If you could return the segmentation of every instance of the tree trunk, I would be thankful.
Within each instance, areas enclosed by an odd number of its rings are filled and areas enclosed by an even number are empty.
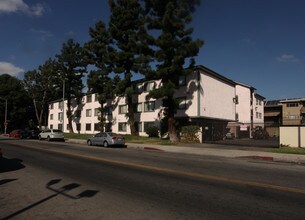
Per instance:
[[[168,117],[168,128],[169,138],[171,142],[178,142],[179,140],[177,133],[177,130],[175,124],[174,114],[170,114]]]
[[[133,107],[132,98],[130,98],[126,97],[127,101],[128,111],[127,116],[128,114],[128,122],[130,126],[131,135],[133,136],[137,136],[139,135],[137,131],[136,130],[135,124],[134,111]]]
[[[71,105],[71,101],[70,97],[68,97],[67,104],[67,115],[68,123],[69,133],[74,133],[73,127],[72,124],[72,116]],[[63,129],[64,131],[64,126]]]

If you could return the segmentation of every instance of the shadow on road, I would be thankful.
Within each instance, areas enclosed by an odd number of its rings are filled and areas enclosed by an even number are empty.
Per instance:
[[[17,180],[18,179],[3,179],[1,180],[0,181],[0,185],[3,185],[10,182]]]
[[[25,168],[25,167],[22,163],[23,161],[19,159],[15,158],[11,159],[3,158],[2,159],[0,162],[0,173],[14,171]]]
[[[59,195],[65,196],[66,198],[73,199],[79,199],[87,197],[88,198],[95,196],[98,192],[99,191],[93,190],[86,190],[76,195],[72,195],[74,194],[68,191],[70,191],[81,186],[81,185],[77,183],[73,183],[65,185],[61,187],[54,187],[54,185],[59,184],[61,180],[62,179],[54,179],[50,181],[46,184],[46,188],[54,192],[55,193],[34,203],[9,215],[3,218],[1,218],[1,220],[5,220],[10,219],[20,214],[37,206]]]

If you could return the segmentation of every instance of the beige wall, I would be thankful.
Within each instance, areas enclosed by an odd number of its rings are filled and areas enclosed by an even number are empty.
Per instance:
[[[305,127],[302,127],[294,126],[292,127],[280,127],[280,145],[282,145],[296,148],[297,147],[305,147]]]
[[[204,117],[221,119],[223,120],[234,121],[236,112],[234,100],[235,96],[235,86],[227,83],[203,73],[201,76],[201,86],[202,90],[200,92],[200,116]]]

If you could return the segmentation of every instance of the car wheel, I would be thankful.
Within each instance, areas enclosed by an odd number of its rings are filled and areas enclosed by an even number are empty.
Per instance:
[[[92,142],[89,140],[88,139],[87,144],[88,146],[92,146]]]
[[[46,140],[49,141],[50,141],[50,137],[48,136]]]
[[[106,149],[108,146],[108,142],[106,140],[103,144],[103,145]]]
[[[38,138],[41,142],[42,139],[41,136],[38,136]]]

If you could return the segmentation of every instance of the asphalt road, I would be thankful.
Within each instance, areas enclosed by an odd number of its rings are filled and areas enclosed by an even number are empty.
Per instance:
[[[104,148],[58,142],[43,142],[28,140],[0,140],[0,146],[4,152],[5,159],[1,162],[0,171],[0,219],[304,219],[305,191],[305,167],[297,164],[280,163],[215,157],[209,157],[120,148]]]

